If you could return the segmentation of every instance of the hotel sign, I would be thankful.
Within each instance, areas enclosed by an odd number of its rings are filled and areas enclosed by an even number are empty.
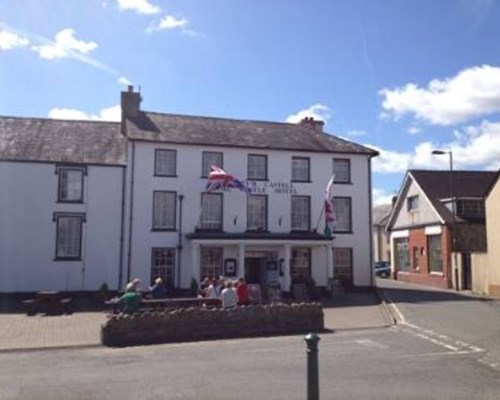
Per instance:
[[[269,194],[273,193],[276,194],[285,194],[296,195],[297,191],[291,182],[268,181],[264,182],[258,181],[247,181],[248,186],[250,189],[252,194]]]

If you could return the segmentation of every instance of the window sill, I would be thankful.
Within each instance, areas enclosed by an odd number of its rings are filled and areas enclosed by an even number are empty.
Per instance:
[[[174,228],[153,228],[152,227],[151,232],[175,232],[178,230]]]
[[[59,204],[84,204],[83,199],[79,200],[62,200],[58,199],[57,202]]]
[[[82,261],[82,258],[80,257],[57,257],[53,259],[54,262],[65,261]]]
[[[310,180],[291,180],[292,183],[312,183],[312,181]]]
[[[176,175],[166,175],[154,174],[153,177],[162,178],[166,177],[171,178],[177,178],[179,177],[175,174]]]
[[[350,185],[354,184],[350,181],[335,181],[332,183],[336,184],[345,185]]]
[[[440,277],[444,277],[444,273],[440,272],[436,272],[432,271],[428,273],[430,274],[428,275],[433,276]]]
[[[341,231],[334,230],[333,233],[334,234],[353,234],[355,233],[351,230]]]

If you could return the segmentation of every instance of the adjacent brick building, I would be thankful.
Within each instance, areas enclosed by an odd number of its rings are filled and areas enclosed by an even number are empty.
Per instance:
[[[387,224],[387,229],[390,234],[393,275],[395,279],[446,288],[468,289],[472,288],[473,272],[471,261],[471,252],[486,251],[485,196],[496,176],[496,172],[480,171],[449,171],[409,170],[405,177]]]

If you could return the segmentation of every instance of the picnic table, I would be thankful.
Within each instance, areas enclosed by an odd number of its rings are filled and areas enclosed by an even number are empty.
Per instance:
[[[41,291],[36,293],[36,297],[22,301],[25,308],[26,306],[27,315],[34,315],[38,313],[43,313],[47,315],[52,315],[71,314],[72,310],[71,303],[72,299],[64,296],[64,294],[58,291]]]
[[[170,298],[158,299],[142,298],[140,304],[139,311],[150,310],[160,310],[191,307],[221,307],[221,300],[217,298],[213,299],[203,298],[185,297],[187,298]],[[121,305],[119,301],[119,297],[116,297],[104,303],[111,309],[112,314],[116,314],[119,313]]]

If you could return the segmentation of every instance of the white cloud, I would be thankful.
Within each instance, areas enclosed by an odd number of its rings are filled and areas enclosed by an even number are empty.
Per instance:
[[[417,134],[421,132],[421,129],[417,127],[411,126],[413,127],[409,127],[407,131],[409,134],[413,135]]]
[[[389,193],[383,190],[384,189],[373,188],[372,191],[372,198],[373,206],[376,206],[386,204],[390,204],[392,203],[392,199],[395,194],[393,193]]]
[[[484,65],[463,70],[453,77],[442,80],[433,79],[426,88],[410,83],[401,88],[391,89],[382,89],[379,93],[383,98],[382,108],[396,119],[407,114],[412,114],[417,118],[438,125],[450,125],[460,123],[500,111],[500,67]]]
[[[54,59],[68,57],[74,57],[80,55],[86,54],[94,50],[99,46],[94,42],[86,42],[82,40],[78,40],[75,36],[75,30],[68,28],[60,31],[55,36],[53,43],[37,46],[33,46],[32,49],[39,54],[40,58],[50,59]]]
[[[117,0],[118,6],[120,10],[131,10],[141,14],[157,14],[161,12],[161,10],[158,6],[151,4],[149,0]]]
[[[100,110],[99,115],[92,115],[76,109],[62,108],[54,108],[49,111],[48,117],[53,119],[76,120],[88,120],[111,121],[116,122],[121,120],[121,109],[120,105],[116,105]]]
[[[367,144],[366,146],[370,147],[376,150],[380,153],[378,157],[373,158],[372,165],[374,172],[383,173],[398,173],[403,172],[407,170],[410,164],[411,158],[411,154],[407,153],[401,153],[393,151],[388,150],[384,150],[375,146]]]
[[[19,35],[9,30],[5,29],[0,29],[0,50],[8,50],[16,48],[24,47],[29,45],[29,40],[25,37]]]
[[[126,77],[122,76],[120,76],[117,82],[118,82],[118,84],[127,86],[132,84]]]
[[[325,125],[331,117],[330,113],[330,109],[326,106],[318,103],[313,105],[306,109],[301,110],[294,114],[290,115],[286,118],[286,122],[291,123],[297,123],[306,117],[311,117],[317,120],[325,121]]]
[[[184,18],[178,19],[171,15],[166,15],[157,23],[152,25],[146,29],[146,32],[151,33],[157,31],[169,30],[178,29],[185,31],[191,35],[196,34],[194,31],[183,29],[188,25],[188,20]]]
[[[420,142],[411,153],[386,150],[371,146],[380,152],[380,156],[373,158],[373,171],[380,173],[398,173],[403,172],[410,168],[435,169],[449,168],[449,155],[432,155],[432,150],[439,149],[447,151],[451,150],[453,154],[454,169],[487,169],[496,170],[500,169],[500,122],[483,121],[480,125],[467,127],[457,132],[454,141],[447,143]]]
[[[455,163],[460,167],[480,166],[484,165],[489,169],[500,169],[500,122],[484,121],[478,126],[464,128],[461,135],[456,135],[460,139],[450,143],[448,147],[452,150]]]

